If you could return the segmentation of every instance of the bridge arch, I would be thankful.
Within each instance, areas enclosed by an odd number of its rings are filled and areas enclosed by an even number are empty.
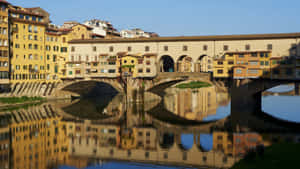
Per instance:
[[[70,91],[74,93],[79,93],[80,95],[80,91],[81,92],[85,92],[83,91],[89,89],[90,86],[88,85],[97,84],[97,83],[100,84],[106,85],[110,87],[114,90],[119,93],[123,93],[124,91],[123,87],[122,86],[117,79],[94,79],[92,80],[78,80],[66,81],[61,84],[58,88],[58,90],[66,91]],[[79,92],[76,92],[77,89]]]
[[[179,57],[177,61],[177,71],[180,72],[194,72],[194,67],[193,60],[190,56],[186,55],[183,55]]]
[[[172,133],[160,133],[161,136],[159,138],[159,145],[161,149],[170,149],[174,146],[175,142],[175,135]]]
[[[209,72],[212,68],[212,58],[209,56],[205,54],[202,55],[201,54],[195,62],[195,67],[194,65],[195,72]]]
[[[178,138],[176,140],[179,148],[184,151],[187,151],[193,148],[195,143],[194,140],[194,134],[188,134],[182,133],[184,134],[178,135]]]
[[[175,63],[173,58],[169,55],[164,55],[160,57],[159,62],[159,72],[174,72],[175,70]]]

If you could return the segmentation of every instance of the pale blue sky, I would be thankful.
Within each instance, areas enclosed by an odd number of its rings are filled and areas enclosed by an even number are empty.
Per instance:
[[[267,33],[296,32],[300,32],[300,21],[299,16],[300,4],[300,0],[206,0],[151,0],[147,1],[137,0],[7,0],[13,4],[28,7],[32,7],[39,6],[47,10],[51,15],[51,20],[56,24],[61,24],[65,21],[74,20],[82,22],[88,19],[96,18],[110,21],[118,30],[130,28],[140,28],[149,31],[153,31],[158,33],[162,36],[201,35],[230,34]]]

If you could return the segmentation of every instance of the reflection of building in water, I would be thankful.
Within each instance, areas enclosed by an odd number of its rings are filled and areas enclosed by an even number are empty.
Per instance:
[[[83,158],[90,157],[94,159],[109,160],[120,160],[141,162],[150,163],[161,163],[171,165],[192,165],[201,166],[224,167],[229,167],[233,165],[235,161],[235,159],[226,155],[221,152],[213,152],[215,151],[205,152],[201,151],[196,145],[190,150],[183,150],[179,145],[175,144],[172,147],[166,148],[161,147],[159,143],[159,136],[157,129],[153,128],[150,126],[137,126],[125,129],[125,128],[119,129],[118,125],[94,124],[89,121],[81,121],[79,122],[68,122],[68,128],[73,130],[69,130],[70,146],[70,160],[73,157],[81,157]],[[82,165],[89,163],[89,162],[82,160],[69,165],[80,167],[85,167]],[[105,140],[100,141],[101,138]],[[108,131],[103,133],[102,131]]]
[[[3,116],[0,116],[1,121],[0,128],[0,168],[3,169],[8,169],[9,167],[9,154],[10,156],[9,150],[10,144],[9,129],[8,125],[2,124],[4,123],[2,122],[7,123],[2,120]]]
[[[50,106],[40,106],[42,107],[37,107],[26,110],[16,110],[10,112],[11,116],[11,122],[10,126],[11,134],[11,142],[12,154],[13,168],[18,169],[43,169],[60,164],[66,163],[68,156],[68,142],[65,123],[61,121],[61,117],[57,116]]]
[[[202,120],[207,117],[216,114],[217,107],[218,105],[217,103],[215,87],[206,87],[208,88],[192,89],[184,89],[170,88],[166,90],[168,94],[164,97],[165,101],[165,107],[171,112],[172,112],[177,115],[190,120]]]
[[[144,150],[156,149],[157,138],[157,134],[155,129],[151,128],[140,127],[136,128],[128,129],[125,131],[123,129],[121,133],[120,131],[121,144],[121,148],[124,149],[146,149]]]
[[[84,155],[85,154],[90,150],[93,150],[94,153],[97,153],[98,149],[98,147],[117,147],[120,143],[119,134],[119,127],[114,125],[108,125],[94,124],[90,122],[92,121],[86,120],[85,121],[79,122],[66,122],[68,123],[67,128],[68,126],[68,136],[71,141],[70,148],[71,151],[72,149],[72,153],[78,153],[78,151]],[[80,149],[77,148],[80,147]],[[101,151],[100,148],[99,151]]]
[[[221,151],[228,155],[233,156],[239,156],[241,157],[247,154],[249,151],[254,150],[259,146],[264,144],[263,141],[262,136],[256,133],[236,133],[218,132],[214,132],[213,135],[213,150],[217,151]]]

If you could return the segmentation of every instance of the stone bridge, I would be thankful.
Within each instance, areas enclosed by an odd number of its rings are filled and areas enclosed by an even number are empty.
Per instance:
[[[283,130],[287,129],[294,130],[300,130],[300,124],[282,120],[280,120],[267,114],[262,111],[262,92],[274,87],[284,84],[295,83],[299,81],[291,80],[257,79],[244,79],[242,80],[233,80],[231,88],[231,114],[234,118],[232,120],[234,124],[235,124],[237,128],[246,128],[250,126],[257,129],[262,129],[258,126],[265,126],[266,130],[276,129]]]

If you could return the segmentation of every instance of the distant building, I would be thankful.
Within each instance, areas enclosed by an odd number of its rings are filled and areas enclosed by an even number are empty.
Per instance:
[[[120,32],[121,36],[121,37],[126,38],[140,38],[142,37],[147,38],[154,37],[158,37],[158,34],[153,32],[146,32],[138,28],[130,30],[123,30]]]
[[[110,22],[106,21],[104,21],[96,19],[92,19],[92,20],[85,21],[84,24],[85,25],[93,28],[92,33],[93,31],[93,38],[105,38],[103,37],[109,38],[120,37],[120,35],[118,31],[113,26]]]
[[[79,22],[73,21],[67,21],[69,22],[64,22],[64,23],[61,27],[61,29],[69,29],[73,27],[74,26],[79,24]]]

